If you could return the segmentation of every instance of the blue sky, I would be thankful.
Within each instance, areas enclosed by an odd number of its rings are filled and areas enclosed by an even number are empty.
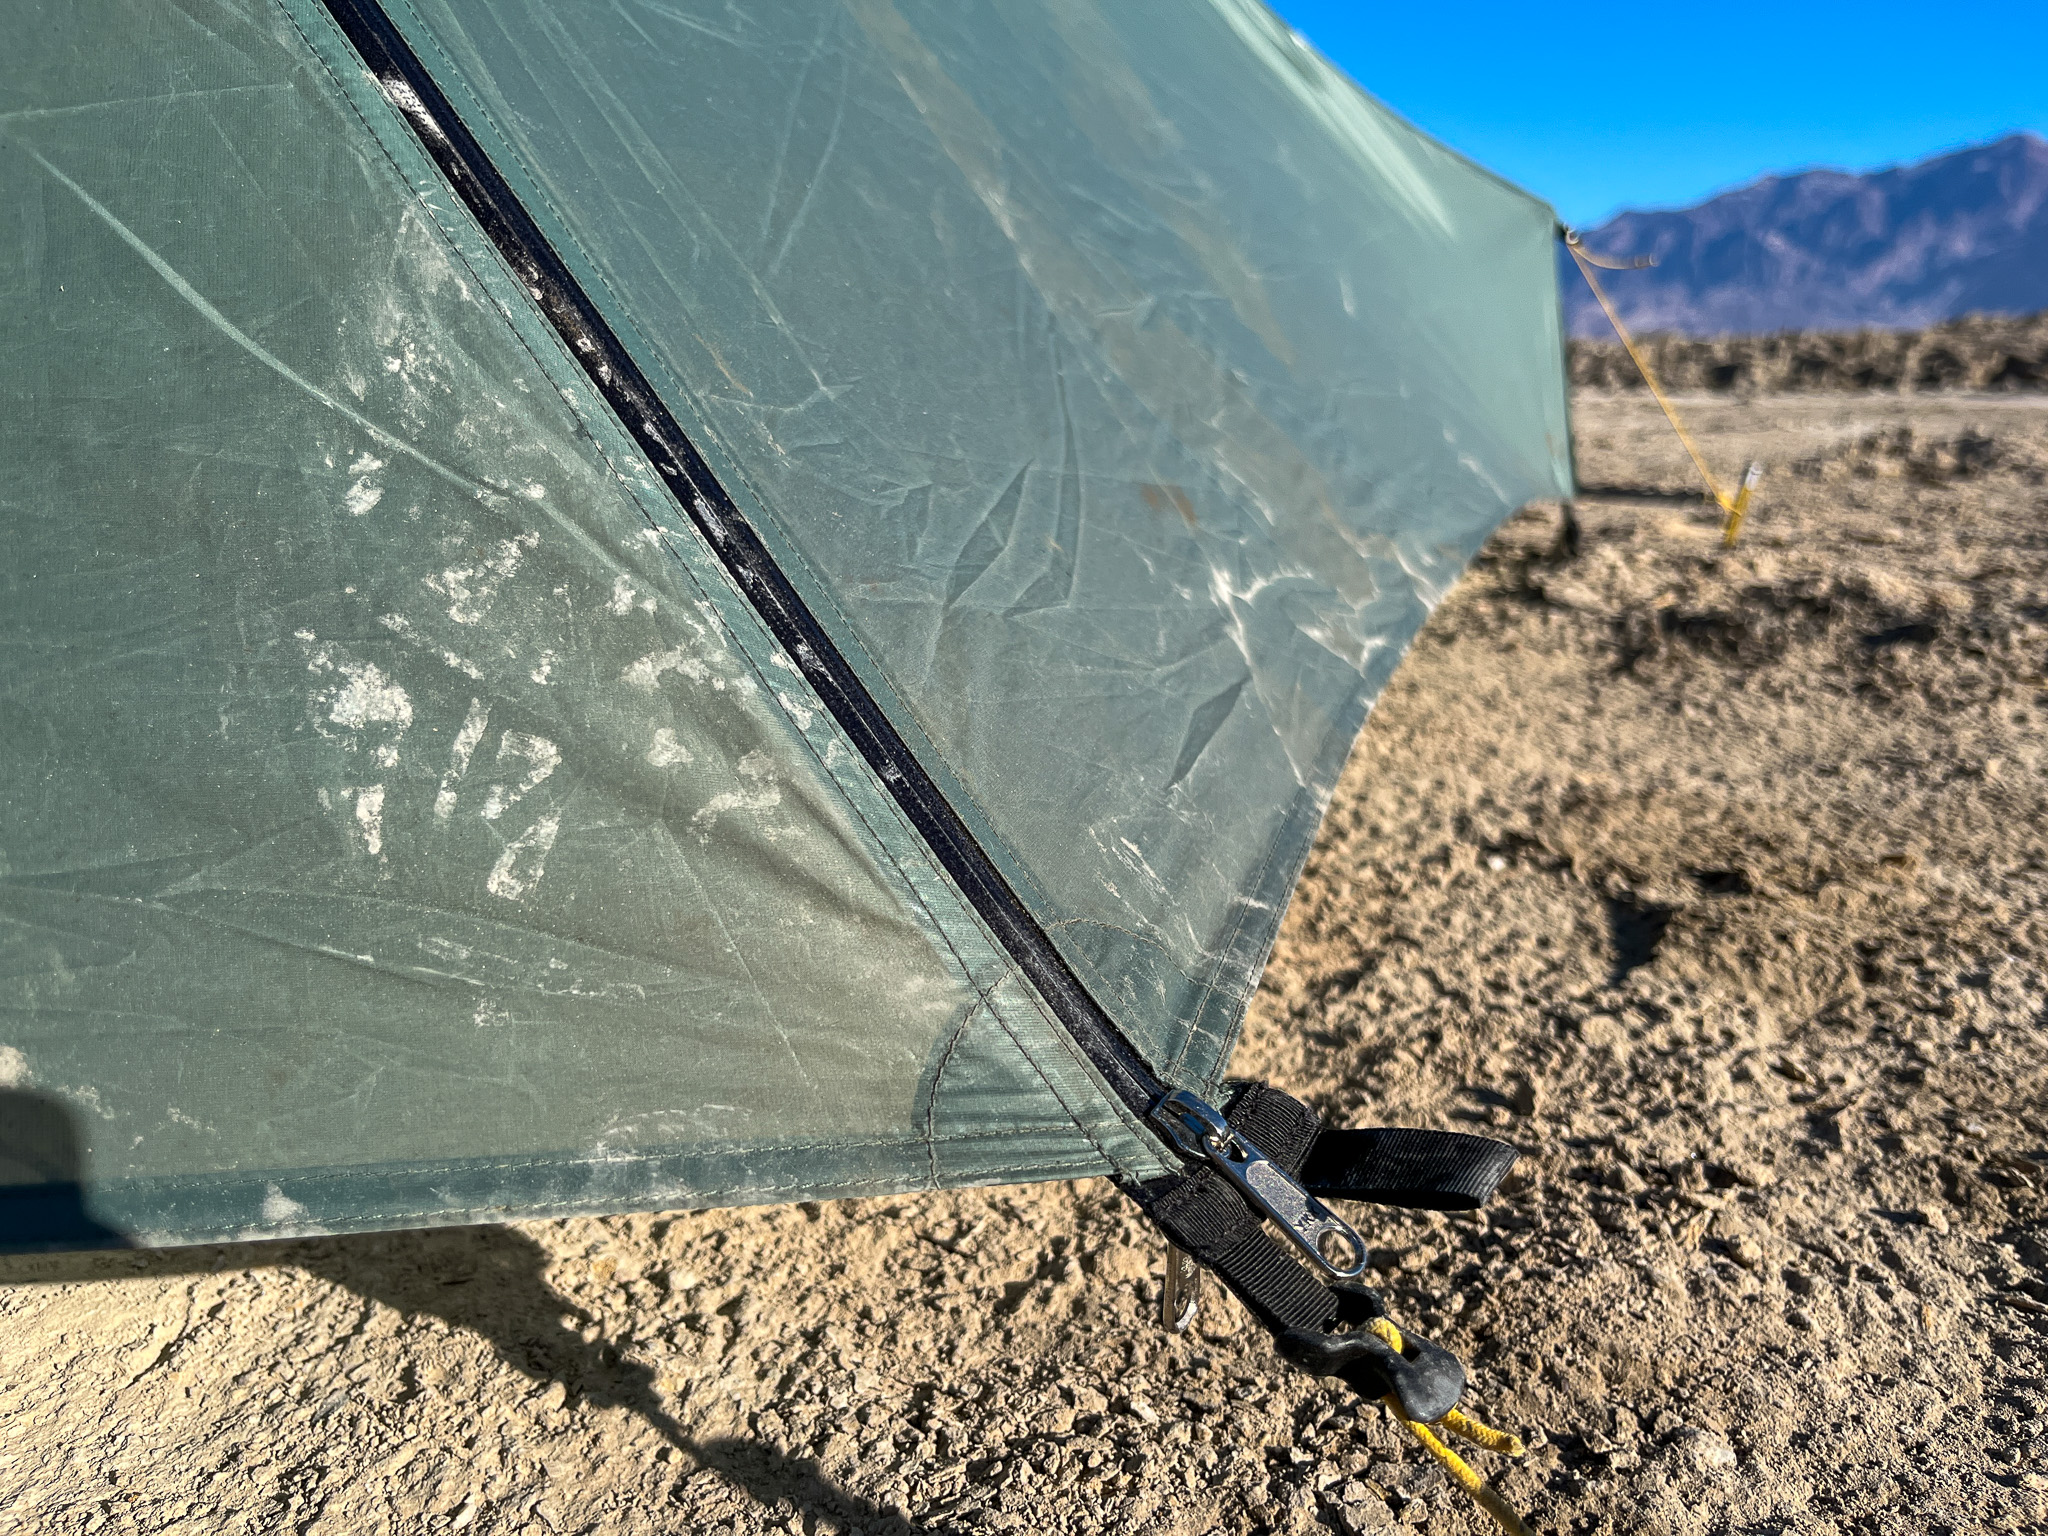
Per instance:
[[[2025,127],[2048,136],[2048,0],[1953,0],[1947,5],[1832,0],[1565,6],[1490,3],[1378,4],[1365,0],[1269,0],[1296,29],[1376,96],[1435,136],[1553,202],[1566,222],[1590,227],[1621,207],[1679,207],[1768,172],[1825,165],[1861,170],[1906,161]]]

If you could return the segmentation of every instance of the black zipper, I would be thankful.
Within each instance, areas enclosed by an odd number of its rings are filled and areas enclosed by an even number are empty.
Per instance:
[[[731,577],[993,935],[1122,1102],[1142,1121],[1167,1091],[1136,1048],[1080,981],[819,623],[740,508],[734,502],[408,43],[375,0],[323,0],[326,9],[420,142],[655,469]]]

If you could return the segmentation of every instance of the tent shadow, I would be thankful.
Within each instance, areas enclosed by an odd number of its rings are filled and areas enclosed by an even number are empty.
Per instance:
[[[11,1088],[0,1089],[0,1241],[26,1251],[121,1248],[129,1242],[123,1234],[95,1218],[86,1207],[83,1185],[82,1139],[67,1103],[47,1095]]]
[[[805,1528],[815,1527],[818,1516],[830,1514],[843,1524],[855,1525],[866,1536],[951,1536],[957,1527],[949,1524],[927,1525],[911,1521],[900,1511],[885,1508],[852,1494],[826,1475],[815,1458],[792,1454],[753,1440],[729,1437],[708,1441],[695,1453],[703,1463],[745,1488],[764,1504],[786,1499],[806,1518]]]
[[[619,1343],[594,1333],[594,1319],[563,1297],[547,1280],[548,1254],[534,1239],[511,1227],[486,1226],[171,1249],[0,1255],[0,1286],[179,1276],[245,1268],[291,1266],[410,1317],[431,1317],[486,1340],[501,1360],[542,1387],[560,1381],[570,1403],[623,1408],[639,1417],[689,1460],[740,1487],[763,1506],[791,1505],[809,1530],[825,1515],[873,1536],[942,1536],[943,1528],[924,1527],[856,1495],[827,1477],[814,1459],[743,1436],[698,1440],[669,1412],[651,1366],[629,1357]]]

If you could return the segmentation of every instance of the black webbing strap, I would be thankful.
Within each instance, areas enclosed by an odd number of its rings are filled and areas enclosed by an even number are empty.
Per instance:
[[[1470,1210],[1485,1204],[1519,1155],[1514,1147],[1490,1138],[1457,1132],[1401,1128],[1323,1129],[1313,1109],[1262,1082],[1240,1087],[1226,1105],[1226,1120],[1250,1142],[1296,1177],[1314,1195],[1415,1209]]]
[[[1455,1132],[1391,1128],[1350,1130],[1325,1130],[1316,1138],[1296,1173],[1305,1187],[1318,1196],[1424,1210],[1472,1210],[1485,1203],[1516,1160],[1516,1149],[1493,1139]]]
[[[1238,1088],[1224,1109],[1230,1126],[1317,1195],[1423,1209],[1473,1209],[1485,1201],[1516,1158],[1516,1149],[1491,1139],[1452,1132],[1398,1129],[1324,1131],[1314,1110],[1271,1086],[1254,1082]],[[1323,1329],[1339,1315],[1340,1300],[1295,1259],[1224,1177],[1204,1167],[1141,1185],[1139,1197],[1175,1244],[1208,1267],[1264,1322],[1279,1329]]]
[[[1211,1269],[1270,1329],[1322,1329],[1338,1315],[1337,1298],[1285,1250],[1225,1178],[1206,1168],[1171,1176],[1140,1185],[1139,1198],[1173,1243]]]
[[[1252,1082],[1237,1086],[1224,1104],[1225,1120],[1269,1158],[1298,1177],[1322,1128],[1320,1118],[1314,1110],[1282,1091],[1264,1083]]]

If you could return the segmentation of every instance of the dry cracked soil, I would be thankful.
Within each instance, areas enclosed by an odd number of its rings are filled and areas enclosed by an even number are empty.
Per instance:
[[[1655,409],[1638,395],[1581,394],[1577,548],[1550,506],[1509,523],[1429,625],[1363,734],[1291,911],[1235,1062],[1354,1122],[1484,1129],[1525,1151],[1498,1200],[1471,1219],[1359,1210],[1391,1306],[1473,1363],[1473,1409],[1529,1440],[1524,1460],[1476,1459],[1537,1532],[1828,1535],[2048,1529],[2048,862],[2048,408],[2041,397],[1712,396],[1686,403],[1723,474],[1763,461],[1763,499],[1732,552]],[[1377,1408],[1293,1372],[1213,1287],[1187,1334],[1154,1324],[1164,1252],[1116,1190],[1094,1182],[768,1209],[622,1217],[171,1252],[0,1259],[0,1526],[24,1532],[923,1533],[1484,1532],[1490,1525]]]

